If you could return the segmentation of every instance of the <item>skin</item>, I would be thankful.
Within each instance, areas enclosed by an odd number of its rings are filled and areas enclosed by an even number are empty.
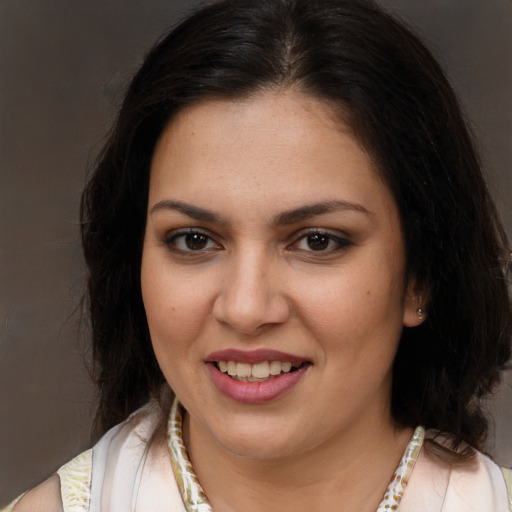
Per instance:
[[[27,493],[17,504],[14,509],[15,512],[63,512],[63,506],[61,498],[59,475],[52,475],[51,477]]]
[[[165,377],[187,411],[184,435],[194,469],[215,510],[286,511],[339,510],[340,499],[346,510],[375,511],[412,432],[394,428],[390,414],[391,368],[403,326],[418,326],[418,291],[413,279],[407,279],[403,236],[397,207],[391,193],[377,173],[373,163],[346,125],[334,119],[328,104],[295,91],[265,92],[243,101],[211,100],[185,109],[170,122],[158,142],[151,167],[148,215],[141,270],[142,293],[155,354]],[[278,398],[261,404],[243,404],[224,396],[213,383],[205,361],[211,352],[230,348],[245,350],[269,348],[300,356],[311,364],[295,387]],[[300,216],[283,214],[313,204],[336,204],[331,211]],[[196,213],[175,207],[178,201],[213,214],[199,220]],[[197,233],[203,245],[188,246],[186,232]],[[326,247],[313,251],[315,230],[319,230]]]

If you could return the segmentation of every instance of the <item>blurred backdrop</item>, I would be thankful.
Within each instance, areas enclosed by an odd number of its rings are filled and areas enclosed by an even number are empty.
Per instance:
[[[0,131],[0,409],[0,505],[50,475],[58,466],[89,445],[94,397],[87,370],[88,352],[87,331],[80,327],[80,300],[84,286],[84,274],[78,238],[78,203],[87,173],[97,155],[120,101],[122,91],[148,49],[163,31],[199,4],[189,0],[1,0],[0,5]],[[381,0],[381,4],[398,13],[419,31],[447,70],[453,84],[460,95],[480,143],[491,190],[495,196],[510,235],[512,235],[512,0]],[[495,415],[495,429],[488,448],[500,463],[512,466],[512,380],[511,376],[488,406]]]

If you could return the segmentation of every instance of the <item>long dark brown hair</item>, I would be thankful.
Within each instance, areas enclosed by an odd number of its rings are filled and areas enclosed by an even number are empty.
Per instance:
[[[477,153],[457,100],[437,61],[409,29],[368,0],[226,0],[203,8],[171,31],[149,54],[129,87],[117,120],[84,193],[81,208],[83,246],[89,271],[88,287],[91,325],[99,398],[97,418],[100,431],[107,430],[160,391],[164,380],[153,353],[140,290],[140,266],[146,215],[150,162],[156,142],[168,121],[184,107],[214,97],[237,100],[265,90],[283,90],[291,87],[337,106],[389,186],[399,207],[406,243],[408,269],[428,290],[427,318],[419,328],[404,328],[394,366],[392,415],[399,426],[425,425],[451,434],[454,447],[464,442],[481,449],[488,428],[480,401],[498,385],[501,371],[510,358],[511,308],[507,287],[510,271],[506,237],[483,178]]]

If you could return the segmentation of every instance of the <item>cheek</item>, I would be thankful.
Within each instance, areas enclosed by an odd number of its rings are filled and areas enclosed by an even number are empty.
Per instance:
[[[371,327],[380,324],[386,324],[388,320],[400,318],[403,310],[403,292],[401,286],[389,281],[388,278],[378,279],[374,274],[371,278],[363,277],[359,279],[349,272],[344,276],[330,279],[321,287],[317,282],[315,286],[307,286],[296,292],[303,297],[301,301],[304,313],[313,325],[338,326],[342,325],[346,328]]]
[[[372,271],[365,265],[341,269],[321,281],[310,281],[296,293],[303,298],[298,302],[301,316],[317,340],[329,351],[351,353],[355,358],[358,353],[367,352],[380,353],[395,349],[402,330],[403,300],[402,271],[393,272],[387,264],[387,272]]]
[[[157,262],[152,262],[150,257],[144,257],[142,266],[141,279],[142,295],[153,346],[161,366],[165,366],[166,362],[162,360],[162,354],[188,352],[193,342],[198,336],[209,313],[210,301],[208,290],[194,279],[188,279],[186,275],[181,277],[175,272],[171,272]]]

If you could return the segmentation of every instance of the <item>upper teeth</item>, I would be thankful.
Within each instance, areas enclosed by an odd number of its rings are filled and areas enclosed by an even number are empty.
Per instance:
[[[236,361],[219,361],[218,366],[221,371],[233,377],[261,379],[265,379],[272,375],[273,376],[279,375],[282,372],[286,373],[290,372],[293,366],[297,367],[301,365],[297,364],[292,364],[291,362],[271,361],[265,361],[255,364],[235,362]]]

